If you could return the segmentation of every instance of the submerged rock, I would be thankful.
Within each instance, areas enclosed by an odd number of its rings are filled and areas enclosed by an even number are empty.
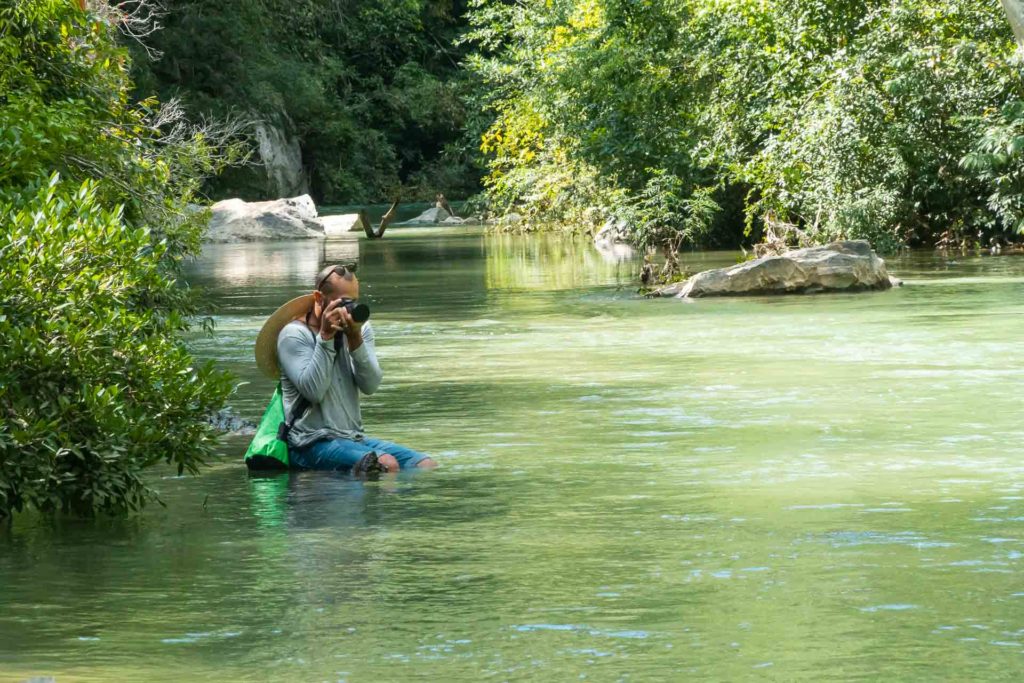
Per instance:
[[[211,242],[232,242],[266,240],[286,240],[324,237],[324,225],[318,217],[316,206],[308,194],[296,197],[262,202],[247,202],[236,198],[217,202],[211,208],[212,215],[204,240]]]
[[[432,225],[444,222],[452,215],[448,211],[440,207],[433,207],[423,212],[418,216],[412,219],[398,223],[392,224],[395,226],[405,226]]]
[[[867,241],[837,241],[827,245],[796,250],[780,255],[766,256],[734,266],[702,272],[683,282],[674,284],[655,292],[655,296],[689,298],[708,296],[726,296],[876,290],[886,289],[901,283],[888,275],[884,262],[871,248]]]
[[[230,407],[221,410],[209,416],[208,420],[217,430],[221,432],[245,435],[251,435],[255,433],[257,425],[251,421],[238,417]]]

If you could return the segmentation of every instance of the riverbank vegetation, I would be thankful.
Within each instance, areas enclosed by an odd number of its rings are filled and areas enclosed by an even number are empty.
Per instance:
[[[191,0],[169,0],[160,29],[136,52],[137,96],[181,97],[191,112],[217,118],[233,113],[269,124],[296,141],[313,196],[319,203],[384,201],[397,195],[426,200],[439,191],[460,199],[484,188],[471,205],[493,215],[516,213],[526,219],[514,225],[591,231],[611,217],[624,221],[633,244],[669,254],[679,247],[733,247],[758,243],[767,230],[809,243],[863,237],[885,252],[907,245],[975,245],[1010,239],[1024,227],[1021,140],[1024,81],[1010,26],[999,4],[985,0],[769,0],[655,0],[640,4],[615,0],[419,0],[397,4],[327,0],[259,3],[230,0],[211,6]],[[212,196],[266,197],[260,169],[234,169],[206,187]]]
[[[483,151],[488,154],[487,196],[498,211],[517,211],[535,222],[573,223],[612,216],[650,215],[652,205],[666,207],[672,218],[633,221],[635,242],[707,246],[757,240],[765,226],[798,231],[811,242],[864,237],[883,250],[947,240],[985,243],[1021,231],[1024,82],[1010,27],[998,3],[985,0],[901,1],[797,0],[721,2],[714,0],[655,0],[640,4],[618,0],[524,0],[514,3],[478,0],[471,16],[474,53],[467,62],[489,89],[496,120],[483,137]]]
[[[181,259],[198,251],[205,215],[188,207],[205,177],[240,159],[232,128],[188,125],[175,105],[132,100],[128,53],[120,45],[117,28],[124,18],[105,6],[90,7],[60,0],[25,0],[0,8],[0,223],[0,340],[0,519],[25,508],[88,514],[134,510],[154,496],[141,476],[144,468],[163,461],[175,465],[178,472],[196,472],[214,442],[206,414],[220,407],[232,388],[226,377],[208,365],[197,365],[179,338],[197,309],[178,276]]]

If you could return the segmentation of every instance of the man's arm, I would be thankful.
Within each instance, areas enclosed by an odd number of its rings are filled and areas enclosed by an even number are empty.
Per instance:
[[[317,334],[314,341],[311,333],[294,325],[286,325],[278,336],[278,362],[284,374],[304,397],[313,403],[321,402],[331,382],[331,371],[336,355],[333,345],[333,340],[324,340]]]
[[[356,334],[348,337],[348,346],[353,363],[353,372],[355,383],[364,394],[369,395],[374,393],[380,385],[382,378],[382,371],[376,356],[374,342],[374,334],[371,326],[367,321]]]

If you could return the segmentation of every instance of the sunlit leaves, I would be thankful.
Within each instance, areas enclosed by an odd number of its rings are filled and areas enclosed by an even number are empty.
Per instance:
[[[717,199],[739,195],[745,202],[720,202],[728,215],[715,224],[725,232],[745,223],[754,239],[765,215],[801,225],[818,239],[866,237],[884,249],[924,242],[949,229],[990,231],[1019,224],[1009,208],[997,209],[1023,163],[1015,134],[993,132],[989,113],[1024,97],[1024,84],[1009,28],[998,5],[982,0],[876,2],[872,0],[652,0],[640,3],[623,0],[524,0],[511,5],[483,1],[473,15],[476,40],[489,51],[472,66],[496,90],[499,131],[531,131],[482,146],[491,157],[490,196],[498,208],[535,212],[549,177],[562,178],[561,202],[552,205],[555,220],[579,214],[582,201],[608,215],[622,215],[629,203],[658,185],[650,169],[660,169],[690,188],[719,187]],[[534,155],[520,154],[520,142],[532,148],[542,141]],[[558,172],[560,168],[580,169],[575,178]],[[983,138],[982,149],[961,164]]]

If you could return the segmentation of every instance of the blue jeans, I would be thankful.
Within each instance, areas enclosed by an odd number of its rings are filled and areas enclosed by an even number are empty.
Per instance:
[[[367,452],[374,451],[379,455],[385,453],[395,457],[401,469],[413,468],[429,456],[390,442],[369,437],[364,437],[360,440],[342,439],[321,440],[302,447],[289,447],[290,464],[294,468],[312,470],[336,470],[349,471]]]

